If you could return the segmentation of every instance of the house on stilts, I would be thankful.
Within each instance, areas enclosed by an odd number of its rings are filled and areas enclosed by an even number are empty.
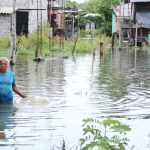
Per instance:
[[[132,27],[131,20],[131,3],[128,1],[124,1],[122,2],[118,5],[114,7],[113,6],[112,17],[112,44],[114,47],[114,45],[117,41],[120,49],[121,48],[122,42],[125,40],[129,40],[129,39],[131,35],[131,25]]]
[[[116,37],[119,43],[119,47],[121,47],[124,42],[126,42],[130,45],[141,46],[144,44],[149,45],[150,35],[150,0],[128,0],[121,3],[117,6],[113,8],[112,21],[112,45],[113,43],[114,45]]]
[[[134,25],[134,30],[132,30],[132,34],[134,39],[136,39],[134,40],[138,42],[134,44],[141,46],[141,44],[146,43],[144,44],[149,45],[150,35],[150,0],[130,0],[132,7],[131,6],[132,15],[131,13],[132,17],[132,22]]]

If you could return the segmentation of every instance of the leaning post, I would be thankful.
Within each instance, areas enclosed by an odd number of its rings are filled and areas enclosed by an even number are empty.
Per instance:
[[[11,16],[11,25],[10,29],[11,43],[10,52],[11,50],[10,55],[11,55],[10,58],[10,65],[14,65],[15,64],[16,54],[16,0],[13,0],[13,12]]]

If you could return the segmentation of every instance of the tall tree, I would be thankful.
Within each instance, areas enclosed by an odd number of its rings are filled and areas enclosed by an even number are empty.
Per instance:
[[[71,0],[67,0],[66,6],[70,8],[74,8],[73,7],[78,5],[77,2]]]
[[[112,14],[112,6],[114,6],[118,4],[119,4],[120,0],[90,0],[88,1],[94,3],[92,4],[96,6],[96,11],[103,16],[104,23],[103,24],[104,29],[105,33],[110,35],[111,34],[111,30]]]

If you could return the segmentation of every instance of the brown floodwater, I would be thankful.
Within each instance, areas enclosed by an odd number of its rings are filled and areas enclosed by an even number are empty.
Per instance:
[[[13,69],[16,75],[16,80],[20,89],[26,92],[30,96],[26,99],[22,99],[15,94],[13,107],[9,106],[7,107],[0,106],[0,130],[4,132],[4,136],[0,137],[0,150],[54,150],[61,149],[64,139],[67,150],[72,149],[72,150],[79,149],[79,138],[83,137],[82,134],[82,120],[89,117],[96,118],[100,120],[110,117],[114,119],[117,119],[131,127],[131,131],[126,135],[130,139],[128,149],[134,145],[135,145],[135,150],[146,150],[150,149],[149,145],[150,141],[150,70],[150,49],[144,50],[131,50],[125,48],[120,51],[116,49],[105,52],[101,57],[97,51],[95,58],[90,54],[88,54],[72,57],[65,59],[59,57],[46,59],[42,62],[35,62],[32,57],[27,58],[25,57],[17,59],[16,64]]]

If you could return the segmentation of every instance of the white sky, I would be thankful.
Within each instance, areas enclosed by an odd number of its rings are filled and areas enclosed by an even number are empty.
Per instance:
[[[72,0],[75,1],[78,3],[82,3],[88,0]]]

